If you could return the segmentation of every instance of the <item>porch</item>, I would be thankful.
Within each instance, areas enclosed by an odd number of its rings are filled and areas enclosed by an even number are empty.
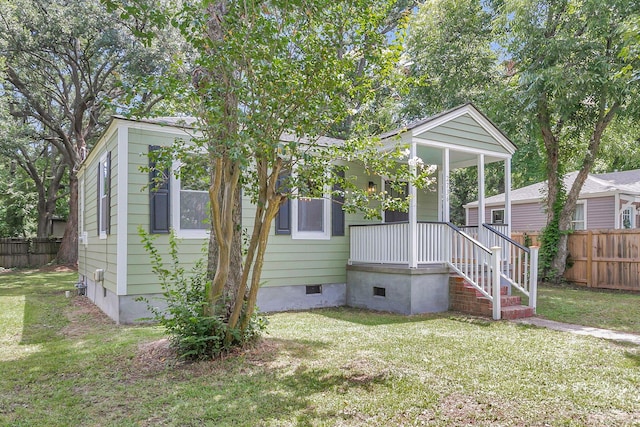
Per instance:
[[[528,298],[529,313],[535,313],[537,290],[537,277],[538,247],[527,248],[514,241],[502,232],[508,230],[508,225],[503,225],[498,228],[485,224],[481,227],[468,227],[464,230],[448,222],[415,222],[413,234],[410,222],[402,223],[354,225],[350,226],[350,254],[347,279],[348,305],[390,310],[407,314],[446,311],[451,305],[448,299],[450,276],[456,276],[463,280],[463,285],[473,291],[477,297],[488,301],[492,317],[497,320],[504,316],[503,301],[516,289]],[[386,302],[388,288],[393,288],[394,293]]]
[[[381,139],[391,148],[400,140],[409,147],[409,165],[415,177],[418,164],[437,166],[437,192],[434,196],[422,192],[409,181],[406,193],[409,200],[408,213],[403,216],[383,214],[383,223],[350,226],[350,253],[347,280],[348,305],[358,305],[360,301],[366,301],[365,306],[378,304],[375,292],[387,292],[382,287],[371,285],[377,281],[399,282],[396,287],[402,287],[410,300],[405,312],[415,313],[413,297],[421,299],[417,305],[427,306],[430,298],[439,301],[445,288],[449,289],[450,275],[458,276],[475,295],[489,302],[494,320],[502,317],[501,303],[515,288],[527,297],[531,311],[535,311],[536,299],[537,248],[527,248],[510,239],[511,201],[511,158],[516,149],[512,142],[485,116],[470,103],[382,135]],[[477,168],[478,217],[485,219],[485,165],[497,162],[504,163],[505,210],[500,224],[460,228],[451,223],[450,174],[453,169],[472,167]],[[449,309],[438,302],[439,312]],[[400,275],[401,279],[390,278],[389,274]],[[372,276],[377,269],[380,277]],[[349,292],[359,294],[349,298]]]

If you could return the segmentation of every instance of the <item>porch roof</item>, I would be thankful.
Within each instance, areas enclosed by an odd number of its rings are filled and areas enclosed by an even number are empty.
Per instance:
[[[417,154],[426,164],[441,165],[442,159],[442,151],[445,147],[450,149],[450,164],[452,168],[466,167],[477,164],[477,154],[485,154],[485,163],[501,161],[511,157],[517,148],[507,136],[470,102],[455,108],[383,134],[379,136],[387,147],[392,147],[399,138],[406,143],[416,142],[417,148]]]

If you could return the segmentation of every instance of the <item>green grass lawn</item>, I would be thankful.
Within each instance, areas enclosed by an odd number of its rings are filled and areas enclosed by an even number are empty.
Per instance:
[[[332,309],[270,315],[269,334],[255,347],[218,361],[187,364],[176,363],[161,341],[161,330],[148,326],[124,327],[113,325],[80,297],[66,299],[63,291],[73,289],[75,274],[10,273],[0,275],[0,425],[169,426],[278,426],[501,425],[633,426],[640,422],[640,347],[632,346],[505,322],[494,322],[447,315],[407,317],[349,309]]]
[[[563,322],[640,334],[640,294],[634,294],[626,292],[604,291],[568,286],[541,285],[538,289],[538,301],[537,314],[548,319]]]

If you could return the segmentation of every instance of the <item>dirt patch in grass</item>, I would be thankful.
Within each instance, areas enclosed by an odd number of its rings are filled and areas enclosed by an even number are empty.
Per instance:
[[[71,299],[69,307],[66,310],[65,314],[70,323],[61,330],[62,335],[68,338],[76,338],[81,337],[90,332],[94,332],[97,327],[115,327],[116,323],[103,312],[85,296],[76,296]]]
[[[134,366],[143,372],[150,373],[162,371],[171,366],[175,366],[179,361],[175,350],[171,348],[169,340],[166,337],[159,340],[143,343],[138,346],[138,350],[134,359]]]
[[[63,273],[73,272],[77,271],[77,266],[63,265],[56,264],[52,264],[50,265],[46,265],[39,268],[38,271],[43,272],[59,272]]]

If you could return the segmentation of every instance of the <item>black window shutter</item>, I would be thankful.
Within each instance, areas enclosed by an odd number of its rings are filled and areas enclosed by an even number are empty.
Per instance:
[[[344,196],[336,194],[333,194],[332,199],[332,236],[345,236],[345,213],[343,209],[344,200]],[[337,182],[333,188],[334,192],[343,190]],[[342,178],[344,178],[345,174],[344,170],[339,170],[336,174]]]
[[[150,232],[157,234],[169,233],[170,225],[170,196],[169,171],[165,170],[161,172],[154,170],[155,163],[149,158],[149,164],[150,170],[149,177],[150,183],[149,187],[150,203]],[[159,146],[149,146],[149,153],[159,149]],[[156,177],[162,176],[163,173],[165,179],[161,182],[156,182]]]
[[[107,197],[106,210],[105,214],[106,216],[106,234],[111,234],[111,152],[107,152],[106,165],[107,172],[106,187],[106,199]]]
[[[290,206],[290,200],[288,197],[280,206],[277,214],[275,220],[275,235],[291,235]],[[288,175],[287,173],[282,173],[279,177],[276,184],[276,188],[280,188],[282,181],[284,181]]]

